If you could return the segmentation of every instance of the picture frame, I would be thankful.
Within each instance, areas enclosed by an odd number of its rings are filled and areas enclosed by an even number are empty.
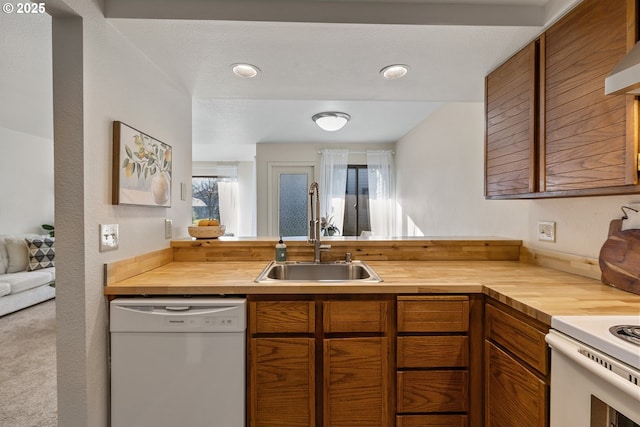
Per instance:
[[[120,121],[113,121],[112,204],[117,205],[131,205],[171,208],[172,194],[172,147]]]

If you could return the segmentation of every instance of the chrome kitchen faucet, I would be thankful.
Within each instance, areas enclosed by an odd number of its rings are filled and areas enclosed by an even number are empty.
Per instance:
[[[320,215],[319,199],[320,200],[318,183],[314,181],[311,184],[309,190],[310,201],[311,217],[309,228],[309,235],[308,242],[314,246],[314,263],[321,263],[321,257],[320,255],[321,251],[329,251],[332,247],[329,245],[321,245],[321,238]],[[315,200],[313,199],[315,194]]]

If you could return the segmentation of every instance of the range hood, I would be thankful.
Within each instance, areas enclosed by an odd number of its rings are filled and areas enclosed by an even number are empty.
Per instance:
[[[615,94],[622,95],[627,94],[640,95],[640,42],[637,42],[634,46],[616,66],[605,80],[605,95]]]

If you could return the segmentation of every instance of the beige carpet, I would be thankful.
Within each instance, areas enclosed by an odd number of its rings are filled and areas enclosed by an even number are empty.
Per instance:
[[[55,427],[57,423],[56,378],[56,347],[55,299],[0,317],[0,427]]]

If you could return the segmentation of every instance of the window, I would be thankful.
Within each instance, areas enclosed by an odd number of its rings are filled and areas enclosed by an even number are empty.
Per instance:
[[[342,236],[359,236],[364,231],[370,231],[369,203],[368,180],[368,170],[366,165],[348,165],[347,170],[347,180],[345,196],[345,209]]]
[[[216,219],[226,226],[225,235],[233,235],[237,234],[238,217],[237,204],[237,178],[221,177],[204,177],[192,177],[192,220],[196,222],[202,219]]]

